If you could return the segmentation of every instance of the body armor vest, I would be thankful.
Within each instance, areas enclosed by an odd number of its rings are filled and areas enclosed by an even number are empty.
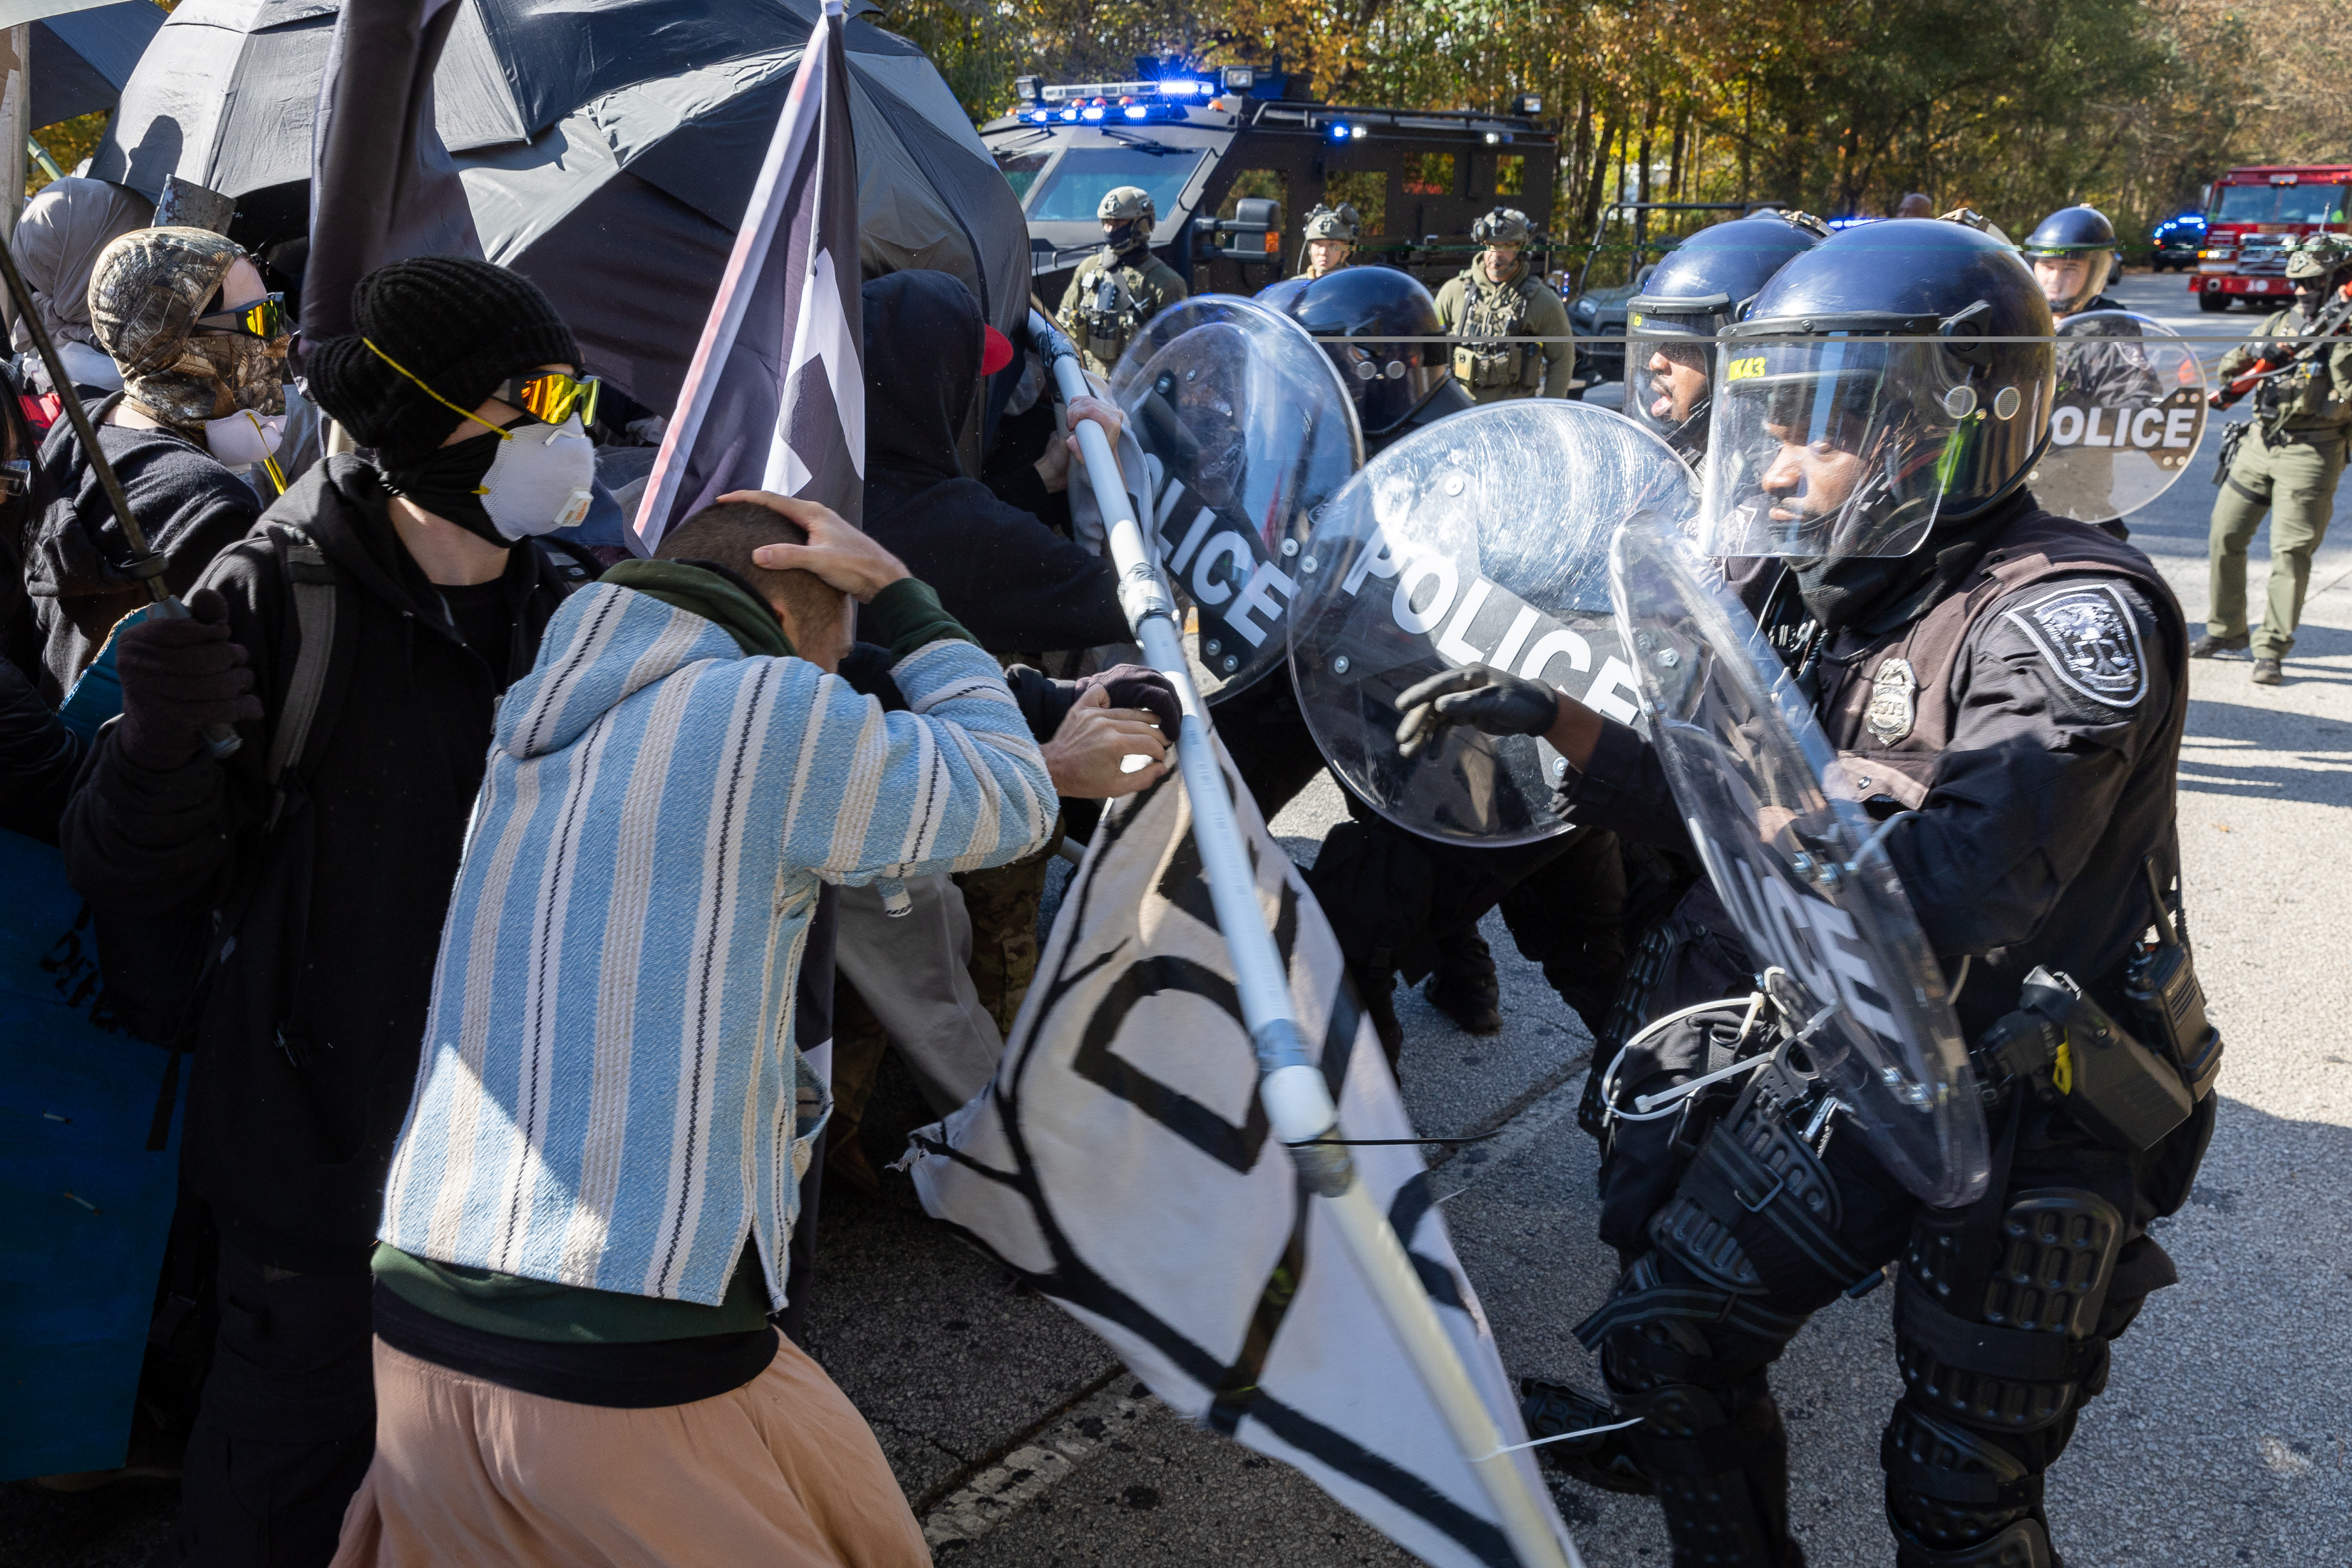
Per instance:
[[[1517,388],[1532,391],[1541,388],[1546,367],[1541,343],[1491,342],[1458,344],[1454,350],[1454,374],[1465,384],[1476,389]],[[1521,334],[1528,307],[1525,272],[1509,283],[1495,286],[1474,271],[1467,275],[1461,334],[1465,338],[1493,340]]]

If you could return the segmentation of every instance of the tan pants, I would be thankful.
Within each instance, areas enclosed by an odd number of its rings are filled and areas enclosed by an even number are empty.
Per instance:
[[[375,1342],[377,1447],[373,1463],[347,1511],[332,1568],[423,1568],[457,1563],[675,1568],[904,1568],[930,1563],[929,1551],[869,1426],[814,1362],[781,1339],[775,1358],[758,1378],[731,1393],[688,1405],[639,1410],[586,1406],[512,1391],[417,1360]]]

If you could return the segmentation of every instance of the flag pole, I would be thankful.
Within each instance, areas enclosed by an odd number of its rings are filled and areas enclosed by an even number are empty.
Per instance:
[[[1232,958],[1239,999],[1259,1062],[1261,1097],[1273,1131],[1288,1148],[1309,1188],[1329,1203],[1328,1213],[1464,1457],[1482,1483],[1521,1568],[1582,1568],[1572,1546],[1564,1551],[1454,1347],[1399,1237],[1358,1176],[1345,1147],[1334,1142],[1337,1111],[1321,1071],[1309,1059],[1299,1038],[1286,971],[1257,902],[1255,877],[1213,746],[1208,712],[1190,676],[1174,602],[1144,550],[1142,533],[1110,445],[1097,424],[1075,421],[1083,468],[1105,523],[1122,608],[1149,663],[1175,686],[1182,713],[1176,752],[1215,915]],[[1046,361],[1064,402],[1091,395],[1073,345],[1041,312],[1029,317],[1030,345]]]

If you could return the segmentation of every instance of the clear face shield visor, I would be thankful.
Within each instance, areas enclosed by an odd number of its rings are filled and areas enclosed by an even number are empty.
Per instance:
[[[1836,336],[1794,341],[1749,336],[1722,343],[1713,391],[1710,455],[1699,544],[1706,555],[1825,559],[1908,554],[1925,540],[1949,496],[1975,477],[1975,449],[1988,438],[1987,422],[2040,414],[2021,408],[2017,389],[2004,388],[1986,404],[1979,373],[1943,342]]]
[[[1728,314],[1716,311],[1678,313],[1636,308],[1629,311],[1624,412],[1687,458],[1704,444],[1717,357],[1714,338]]]
[[[2080,311],[2097,295],[2107,280],[2110,258],[2108,251],[2072,252],[2031,255],[2028,258],[2033,274],[2054,317]]]

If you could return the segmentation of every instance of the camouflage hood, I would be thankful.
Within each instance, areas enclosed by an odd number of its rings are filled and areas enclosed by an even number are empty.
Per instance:
[[[128,396],[163,423],[196,435],[205,423],[246,408],[268,415],[282,412],[286,342],[234,334],[192,335],[198,316],[221,306],[218,296],[232,264],[246,253],[219,233],[191,227],[149,227],[124,234],[109,244],[93,267],[89,297],[89,315],[97,344],[118,363]]]

